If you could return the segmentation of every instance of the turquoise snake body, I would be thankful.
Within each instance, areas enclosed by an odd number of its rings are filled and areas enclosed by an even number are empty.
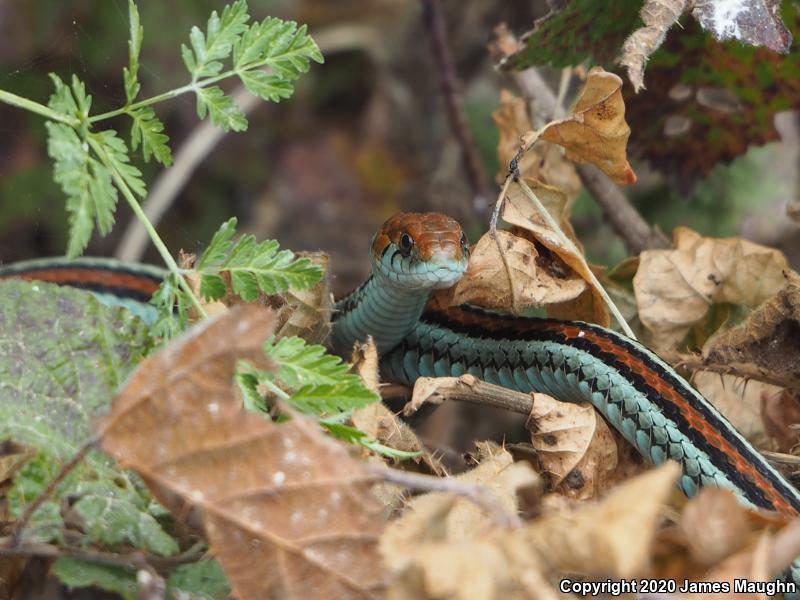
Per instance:
[[[457,307],[445,310],[426,310],[425,305],[432,290],[453,285],[465,272],[470,249],[458,222],[442,215],[403,213],[386,222],[372,242],[372,275],[356,290],[336,303],[330,346],[340,354],[347,354],[354,342],[372,335],[382,356],[382,372],[387,380],[411,384],[420,376],[457,376],[468,372],[485,381],[523,392],[534,391],[547,392],[559,400],[590,402],[642,455],[656,464],[673,459],[683,467],[679,485],[689,497],[706,485],[730,489],[747,505],[793,515],[800,513],[800,493],[704,398],[659,357],[641,344],[603,327],[580,322],[504,316],[471,307]],[[0,277],[23,277],[79,286],[138,302],[155,290],[159,273],[109,261],[43,262],[0,267]],[[800,582],[800,569],[792,568],[792,579]]]

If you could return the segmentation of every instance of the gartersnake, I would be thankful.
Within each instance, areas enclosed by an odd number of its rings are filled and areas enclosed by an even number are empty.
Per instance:
[[[372,335],[382,356],[382,369],[386,379],[411,384],[420,376],[456,376],[466,373],[513,390],[546,392],[561,400],[588,401],[644,456],[656,464],[672,459],[681,464],[683,472],[679,485],[689,497],[704,485],[732,489],[745,504],[793,515],[800,513],[800,494],[712,405],[668,365],[646,347],[609,329],[580,322],[504,316],[472,307],[457,307],[445,310],[425,310],[431,290],[452,286],[465,272],[469,255],[467,240],[458,222],[443,215],[404,213],[389,219],[374,237],[371,247],[372,274],[359,288],[335,304],[331,347],[341,354],[348,353],[354,342]],[[0,277],[16,276],[83,287],[113,297],[142,302],[157,289],[160,274],[157,269],[104,261],[83,261],[75,263],[43,261],[14,264],[0,268]],[[799,569],[793,569],[793,579],[800,582]]]

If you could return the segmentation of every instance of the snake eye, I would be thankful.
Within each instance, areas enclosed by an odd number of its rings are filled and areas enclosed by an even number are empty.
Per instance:
[[[463,247],[467,246],[468,242],[465,232],[462,231],[460,239],[460,242]]]
[[[400,250],[407,254],[410,251],[414,244],[413,238],[407,233],[403,233],[400,238],[399,243]]]

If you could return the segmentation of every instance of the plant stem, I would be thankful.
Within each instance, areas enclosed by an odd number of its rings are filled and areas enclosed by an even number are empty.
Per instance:
[[[78,119],[70,117],[54,110],[44,105],[4,90],[0,90],[0,101],[29,111],[43,116],[48,119],[66,124],[72,127],[77,127],[80,123]]]
[[[136,216],[141,222],[168,268],[176,277],[180,286],[188,296],[199,316],[204,319],[208,318],[208,315],[181,273],[180,269],[161,238],[146,216],[143,210],[124,180],[111,163],[103,146],[90,136],[88,141],[94,151],[112,174],[114,181]]]
[[[555,220],[524,180],[525,179],[519,178],[518,183],[525,194],[535,205],[540,213],[561,243],[583,261],[586,266],[586,271],[592,285],[604,300],[625,334],[633,340],[637,339],[634,333],[624,318],[619,310],[601,284],[589,267],[582,255],[572,242],[562,231]]]

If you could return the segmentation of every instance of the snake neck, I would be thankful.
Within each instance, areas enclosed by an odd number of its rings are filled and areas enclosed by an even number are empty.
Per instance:
[[[400,286],[386,279],[371,275],[361,286],[345,297],[335,303],[330,344],[331,348],[335,353],[344,356],[350,353],[356,341],[365,341],[369,335],[374,339],[378,352],[382,354],[397,346],[416,326],[430,294],[430,290],[410,289]]]

